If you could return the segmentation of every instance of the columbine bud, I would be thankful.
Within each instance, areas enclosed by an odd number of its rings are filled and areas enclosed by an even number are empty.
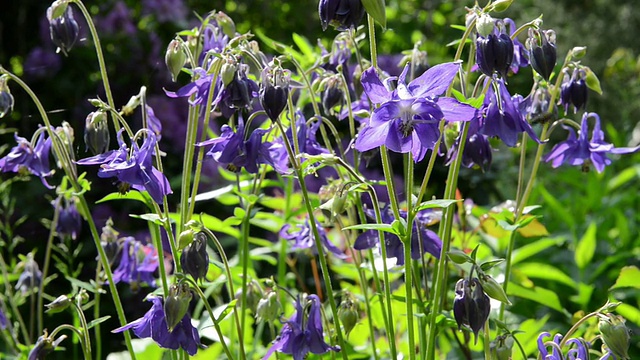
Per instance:
[[[225,83],[225,90],[226,94],[223,98],[223,101],[228,107],[233,109],[244,108],[251,106],[251,102],[255,93],[259,90],[254,82],[247,77],[246,73],[248,70],[248,66],[244,64],[240,64],[237,68],[232,80],[228,83]],[[224,82],[225,68],[223,64],[222,74]]]
[[[8,77],[4,76],[0,76],[0,119],[9,114],[10,114],[13,109],[14,103],[14,99],[10,92],[7,82]]]
[[[58,222],[56,226],[56,231],[59,237],[63,238],[66,236],[70,237],[74,240],[76,240],[77,236],[81,229],[82,219],[78,211],[74,200],[64,199],[64,207],[63,205],[63,201],[61,197],[57,198],[53,204],[59,213]]]
[[[236,29],[235,24],[231,18],[225,13],[220,11],[214,15],[214,16],[218,24],[222,29],[224,34],[231,38],[235,37],[236,33]]]
[[[497,12],[501,12],[505,11],[510,7],[513,2],[513,0],[497,0],[492,3],[493,11]]]
[[[183,318],[187,313],[192,296],[188,283],[182,281],[181,283],[175,284],[170,287],[168,295],[164,303],[164,308],[165,316],[169,332],[173,331],[173,329]]]
[[[601,314],[598,328],[601,333],[602,339],[606,346],[612,351],[616,358],[621,359],[630,359],[628,352],[630,341],[629,331],[625,324],[625,320],[622,316],[618,316],[613,314],[607,314],[602,316]]]
[[[494,279],[488,275],[482,274],[478,277],[482,286],[482,290],[490,297],[494,299],[502,302],[507,305],[511,305],[511,303],[508,298],[508,297],[504,291],[503,287]]]
[[[323,30],[326,30],[329,25],[330,25],[340,31],[347,30],[351,28],[356,28],[359,24],[364,16],[365,10],[361,0],[320,0],[319,5],[319,14]]]
[[[85,128],[84,139],[86,147],[93,155],[97,155],[105,153],[109,147],[110,139],[110,135],[108,125],[107,116],[105,112],[101,110],[99,110],[89,114],[86,119],[85,124]]]
[[[195,232],[191,229],[186,229],[179,234],[178,239],[178,249],[181,250],[185,248],[193,242]]]
[[[119,233],[113,228],[113,222],[110,217],[106,222],[105,226],[102,228],[102,232],[100,236],[101,241],[101,245],[105,251],[109,264],[113,264],[120,249],[118,243],[118,237]]]
[[[480,70],[489,77],[493,76],[493,72],[498,72],[504,79],[513,60],[514,50],[513,42],[509,36],[503,32],[504,28],[500,20],[497,25],[500,30],[490,34],[485,37],[479,35],[476,41],[477,50],[476,51],[476,61]]]
[[[42,336],[38,338],[34,346],[29,353],[28,359],[45,359],[46,355],[54,350],[67,336],[62,334],[58,339],[54,339],[48,335],[47,331],[45,330]]]
[[[556,64],[557,53],[555,41],[555,33],[553,30],[541,31],[534,29],[529,29],[529,37],[527,40],[527,46],[530,52],[530,60],[532,68],[546,80],[548,80]]]
[[[42,273],[39,269],[39,266],[33,258],[33,254],[29,253],[26,258],[26,259],[21,262],[23,266],[23,271],[20,276],[16,284],[15,289],[19,289],[22,293],[22,294],[26,294],[29,290],[36,289],[39,287],[42,280]]]
[[[50,7],[47,9],[47,16],[49,23],[50,35],[53,43],[58,47],[57,51],[62,53],[66,56],[74,45],[78,37],[79,29],[78,24],[74,18],[72,9],[70,6],[66,6],[62,15],[54,16],[61,12],[59,6],[55,6],[56,2]]]
[[[165,56],[165,63],[171,75],[173,81],[175,82],[178,76],[186,62],[186,55],[184,52],[181,41],[174,39],[169,43]]]
[[[278,317],[282,311],[282,307],[280,303],[279,298],[275,292],[271,291],[264,298],[260,299],[257,305],[256,314],[256,319],[259,321],[273,321],[278,318]]]
[[[478,333],[488,318],[490,310],[490,301],[488,296],[484,293],[481,285],[478,279],[474,278],[470,280],[460,279],[456,284],[455,290],[456,294],[453,307],[454,316],[460,330],[462,325],[466,325],[470,327],[474,333],[476,342]]]
[[[46,312],[49,313],[57,313],[62,311],[69,307],[72,304],[73,300],[66,295],[61,295],[52,302],[44,306],[47,308]]]
[[[343,325],[345,333],[348,336],[358,322],[359,318],[357,302],[352,298],[348,295],[341,303],[337,313],[341,323]]]
[[[329,114],[333,114],[333,107],[338,105],[342,105],[344,94],[342,90],[341,81],[338,76],[332,76],[325,80],[324,83],[325,87],[322,93],[322,103],[325,113]]]
[[[585,109],[588,98],[588,88],[586,82],[586,71],[580,68],[575,68],[572,74],[569,78],[568,70],[565,70],[565,74],[561,88],[561,103],[564,107],[567,114],[568,112],[569,106],[572,105],[576,114],[580,109]]]
[[[263,297],[263,293],[261,288],[259,284],[254,280],[253,280],[247,284],[247,288],[246,301],[247,301],[246,308],[249,309],[255,313],[259,302]],[[239,302],[235,305],[239,308],[241,306],[242,294],[242,289],[240,289],[236,292],[235,297]]]
[[[265,67],[265,68],[262,74],[262,81],[259,94],[261,104],[267,114],[272,121],[276,121],[286,106],[287,104],[289,90],[290,74],[288,70],[283,69],[279,66],[274,66],[272,67]]]
[[[476,22],[476,30],[480,36],[485,37],[493,33],[495,26],[495,20],[489,15],[485,13],[480,16]]]
[[[492,354],[492,358],[499,360],[510,360],[511,358],[514,341],[510,334],[504,334],[506,335],[497,336],[495,340],[490,343],[490,349]]]
[[[221,68],[221,77],[224,85],[227,86],[233,81],[234,81],[236,77],[236,73],[238,69],[237,65],[232,61],[228,61],[224,63],[223,64]]]
[[[208,271],[209,265],[209,256],[207,252],[207,235],[203,232],[198,232],[195,236],[190,244],[183,249],[180,260],[183,271],[187,274],[191,275],[195,280],[204,279]]]

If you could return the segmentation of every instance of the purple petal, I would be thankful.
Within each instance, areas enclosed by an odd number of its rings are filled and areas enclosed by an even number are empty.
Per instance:
[[[383,103],[387,101],[391,100],[391,94],[383,85],[375,68],[371,67],[364,71],[362,75],[361,81],[365,92],[369,98],[372,103]]]
[[[438,64],[430,68],[424,73],[409,83],[408,88],[414,95],[416,97],[438,96],[445,92],[453,80],[460,68],[460,62]]]
[[[476,113],[476,109],[470,105],[462,103],[453,98],[443,97],[439,98],[437,103],[444,115],[444,117],[448,122],[457,121],[468,121],[474,118]]]
[[[390,122],[388,122],[378,127],[365,126],[361,131],[356,139],[355,144],[355,148],[360,152],[367,151],[378,147],[385,144],[386,139],[389,132],[389,126]]]

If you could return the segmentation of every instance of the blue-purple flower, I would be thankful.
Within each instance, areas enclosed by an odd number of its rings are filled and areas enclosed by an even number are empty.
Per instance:
[[[514,58],[514,43],[509,36],[504,31],[505,29],[502,20],[496,21],[492,32],[485,36],[479,34],[476,43],[476,63],[481,72],[489,77],[493,77],[495,71],[504,78],[511,66]]]
[[[626,154],[635,152],[640,150],[640,146],[632,148],[628,147],[615,148],[612,144],[604,142],[604,133],[601,129],[599,116],[595,113],[584,113],[582,120],[578,138],[572,128],[566,128],[569,132],[568,139],[555,145],[551,151],[544,157],[544,161],[552,163],[552,167],[556,168],[563,164],[567,164],[575,166],[582,166],[583,170],[587,170],[592,163],[598,172],[602,172],[606,166],[611,164],[611,160],[607,156],[607,154]],[[587,139],[588,127],[588,120],[591,116],[595,121],[594,127],[592,133],[591,140]]]
[[[299,226],[298,231],[290,232],[292,226],[289,224],[284,225],[279,234],[283,239],[293,242],[291,248],[292,250],[305,249],[315,249],[315,242],[313,233],[308,217],[303,224]],[[324,248],[340,258],[346,258],[346,255],[335,245],[329,240],[325,230],[318,222],[315,223],[320,237],[320,241]]]
[[[560,101],[565,109],[565,113],[568,113],[569,106],[573,106],[574,113],[577,113],[581,109],[585,109],[588,98],[588,88],[586,82],[586,73],[584,69],[577,68],[573,70],[571,77],[566,69],[564,75],[563,82],[561,86],[561,92]]]
[[[151,286],[155,286],[155,279],[153,274],[159,266],[158,251],[150,244],[145,245],[131,237],[125,237],[123,240],[121,255],[119,265],[113,272],[113,279],[114,283],[122,282],[129,283],[132,287],[135,291],[140,283],[146,283]]]
[[[361,1],[362,0],[320,0],[319,5],[319,14],[323,30],[326,30],[329,25],[331,25],[341,31],[357,27],[364,15],[365,9]]]
[[[153,303],[152,307],[143,317],[112,331],[115,333],[122,332],[126,330],[132,330],[134,334],[140,338],[146,338],[150,337],[161,347],[176,350],[180,348],[186,350],[188,354],[192,356],[196,354],[199,346],[201,345],[197,330],[191,323],[191,319],[188,313],[182,318],[170,332],[167,322],[162,300],[156,296],[151,296],[146,299]]]
[[[200,146],[213,145],[206,155],[211,157],[217,162],[227,166],[232,171],[239,171],[243,166],[249,173],[257,173],[260,164],[268,164],[274,167],[278,171],[286,172],[286,165],[273,160],[271,146],[273,145],[269,142],[263,142],[262,138],[269,130],[261,129],[257,129],[253,131],[247,140],[245,140],[245,127],[243,122],[240,122],[236,131],[226,124],[222,126],[220,137],[196,144]]]
[[[133,141],[133,151],[130,152],[122,137],[122,129],[118,134],[119,149],[77,161],[78,165],[102,165],[97,175],[102,178],[117,177],[120,181],[131,185],[131,187],[139,191],[146,190],[155,202],[159,204],[163,204],[163,197],[172,193],[169,183],[165,175],[153,166],[153,161],[152,157],[155,153],[155,145],[157,141],[155,133],[147,129],[147,136],[140,147]]]
[[[4,303],[1,298],[0,301],[0,330],[4,330],[7,328],[8,324],[8,319],[4,311]]]
[[[435,232],[431,231],[426,227],[436,220],[435,214],[427,210],[422,210],[416,216],[412,227],[411,242],[411,257],[415,260],[420,259],[424,253],[429,253],[439,259],[442,246],[442,241]],[[396,265],[403,265],[405,262],[403,244],[398,236],[390,233],[384,233],[384,239],[388,258],[397,258]],[[354,248],[358,250],[363,250],[373,248],[379,244],[379,238],[378,231],[374,230],[367,230],[358,236],[354,244]],[[391,224],[395,219],[391,207],[387,206],[381,210],[381,219],[383,224]],[[405,220],[407,215],[406,211],[400,211],[400,214]],[[373,212],[369,210],[366,214],[373,219]]]
[[[486,171],[490,167],[492,160],[492,148],[487,136],[479,133],[479,120],[476,118],[469,123],[469,128],[465,145],[462,156],[462,165],[468,168],[475,167],[479,167],[482,171]],[[460,139],[462,134],[460,134],[447,153],[447,163],[451,163],[457,156],[459,148]]]
[[[513,58],[510,67],[511,71],[515,74],[518,73],[519,67],[526,67],[529,65],[528,54],[526,47],[516,38],[513,39],[513,45],[514,49]],[[517,29],[518,28],[513,20],[509,18],[504,18],[503,21],[507,30],[509,37],[513,37]]]
[[[474,115],[475,109],[452,98],[446,97],[438,97],[449,87],[460,67],[460,63],[447,63],[434,66],[408,84],[404,84],[409,65],[405,67],[398,79],[396,89],[390,90],[390,84],[395,78],[389,78],[382,82],[378,74],[374,68],[370,68],[363,72],[362,83],[364,90],[372,103],[381,104],[371,115],[369,123],[362,129],[355,142],[355,147],[360,153],[384,145],[394,152],[403,153],[411,152],[416,162],[422,160],[427,151],[432,150],[440,136],[439,125],[440,121],[444,119],[448,121],[469,121]]]
[[[152,107],[148,105],[146,105],[147,119],[147,125],[148,127],[156,136],[157,141],[160,141],[162,137],[161,135],[162,129],[162,124],[159,118],[156,116],[154,111]]]
[[[165,90],[166,95],[171,98],[188,97],[195,94],[194,100],[189,99],[189,104],[193,106],[205,104],[208,99],[209,93],[213,79],[213,74],[208,74],[203,68],[197,68],[192,71],[197,75],[197,79],[174,92]],[[222,84],[220,77],[218,77],[214,87],[214,98],[221,88]]]
[[[74,200],[63,199],[62,197],[58,197],[53,203],[54,207],[58,210],[59,214],[56,229],[57,234],[61,237],[69,236],[74,240],[76,240],[77,236],[80,231],[82,222],[82,218],[78,211]]]
[[[556,36],[553,30],[542,31],[540,30],[529,28],[529,37],[527,40],[528,47],[530,48],[530,55],[532,68],[546,80],[549,80],[557,61]]]
[[[51,176],[53,173],[49,166],[49,155],[52,142],[50,138],[45,139],[45,134],[42,130],[34,146],[27,139],[20,137],[16,134],[14,136],[18,145],[12,148],[10,152],[4,157],[0,159],[0,172],[11,172],[18,173],[22,171],[27,171],[32,174],[39,177],[44,185],[48,188],[54,188],[48,184],[45,178]]]
[[[303,360],[309,352],[319,355],[323,354],[329,351],[340,351],[340,346],[329,346],[324,340],[324,335],[321,312],[321,303],[317,295],[308,295],[305,307],[301,303],[299,298],[296,302],[296,312],[289,320],[285,322],[280,334],[262,359],[266,360],[276,351],[293,356],[293,360]],[[308,312],[304,310],[308,308]]]
[[[479,132],[490,137],[495,136],[501,139],[507,146],[514,147],[517,145],[519,134],[525,131],[534,141],[539,141],[538,138],[520,110],[519,109],[519,103],[509,93],[503,79],[495,79],[491,85],[485,96],[484,102],[479,113],[480,119],[480,127]]]
[[[28,360],[44,360],[48,354],[54,350],[62,341],[66,339],[67,335],[62,335],[55,339],[53,337],[49,336],[46,330],[44,330],[44,334],[38,338],[34,346],[30,351],[28,356]]]
[[[545,338],[550,337],[550,333],[544,332],[539,335],[537,340],[540,357],[544,360],[561,360],[565,359],[576,360],[588,360],[589,358],[588,348],[590,347],[590,344],[582,339],[576,338],[572,338],[565,343],[572,348],[567,352],[566,357],[561,354],[560,344],[563,337],[561,334],[556,334],[553,338],[552,342],[556,345],[547,345],[544,340]],[[551,352],[548,351],[548,347],[552,348]]]
[[[67,5],[66,6],[62,14],[54,14],[54,5],[53,5],[47,9],[47,18],[49,22],[50,36],[53,43],[58,47],[56,51],[61,51],[65,56],[69,52],[74,45],[78,37],[79,31],[79,27],[74,17],[72,7]]]
[[[26,259],[21,262],[23,267],[23,271],[19,277],[18,281],[16,284],[15,289],[19,289],[22,294],[26,294],[31,290],[37,289],[40,285],[42,281],[42,274],[37,263],[34,259],[32,253],[29,253],[26,258]]]
[[[490,299],[484,292],[482,286],[477,278],[473,278],[469,280],[465,279],[461,279],[456,283],[455,290],[456,295],[454,299],[453,310],[455,319],[459,329],[464,325],[469,326],[473,331],[477,342],[478,332],[482,329],[490,314]]]

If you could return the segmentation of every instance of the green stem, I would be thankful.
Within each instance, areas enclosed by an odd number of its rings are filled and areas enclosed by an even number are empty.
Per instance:
[[[375,36],[375,22],[372,16],[371,16],[367,14],[368,31],[369,35],[370,45],[370,51],[372,67],[375,68],[379,67],[378,66],[377,55],[377,50]]]
[[[406,190],[405,190],[408,213],[407,214],[407,220],[406,237],[403,242],[404,254],[405,289],[406,297],[407,322],[409,342],[409,360],[415,359],[416,350],[415,345],[415,341],[413,311],[413,274],[412,267],[413,261],[411,251],[413,215],[412,214],[413,178],[414,163],[412,154],[408,153],[404,156],[406,164],[405,184]],[[393,181],[388,179],[388,183]]]
[[[93,39],[100,70],[100,72],[108,103],[111,108],[115,109],[115,104],[113,98],[103,54],[97,30],[90,14],[81,0],[72,0],[80,9],[86,21]],[[117,134],[120,129],[120,124],[114,119],[113,123]]]
[[[47,277],[50,263],[51,255],[53,244],[53,240],[55,236],[55,230],[57,226],[59,218],[59,207],[54,206],[54,215],[50,227],[49,235],[47,241],[47,246],[45,252],[44,262],[42,270],[42,277],[43,281],[41,281],[38,292],[37,299],[37,324],[38,334],[41,334],[43,330],[43,318],[44,308],[43,303],[44,285],[44,281]]]
[[[5,294],[13,313],[17,320],[22,333],[24,339],[24,343],[28,346],[32,345],[31,340],[28,333],[26,325],[16,304],[14,300],[13,289],[9,284],[10,284],[7,268],[2,252],[0,252],[0,269],[1,267],[3,281],[5,285]]]
[[[78,296],[76,302],[73,303],[80,320],[82,331],[81,329],[82,336],[81,340],[82,340],[85,359],[92,359],[91,352],[91,341],[90,341],[88,325],[84,313],[81,308],[80,304],[81,300],[80,296]]]
[[[63,168],[73,187],[78,197],[79,202],[78,210],[82,214],[89,225],[93,240],[105,271],[114,303],[121,326],[127,325],[127,323],[123,308],[113,277],[105,251],[102,246],[100,237],[92,217],[89,206],[82,193],[83,190],[73,173],[71,165],[63,163]],[[67,150],[55,135],[45,110],[41,103],[33,91],[18,77],[0,66],[0,72],[5,73],[29,94],[39,111],[53,144],[54,152],[58,154],[59,159],[70,158],[64,155]],[[127,348],[131,356],[132,360],[136,359],[131,343],[131,336],[127,330],[124,335]]]

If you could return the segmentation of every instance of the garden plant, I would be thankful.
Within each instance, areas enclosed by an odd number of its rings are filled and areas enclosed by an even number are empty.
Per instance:
[[[386,53],[401,1],[386,5],[385,0],[324,0],[309,2],[313,27],[324,31],[320,41],[295,33],[275,38],[268,27],[237,22],[228,11],[190,12],[180,0],[142,1],[142,20],[134,24],[129,7],[120,0],[107,11],[88,0],[55,0],[42,15],[47,44],[27,59],[0,63],[0,113],[3,142],[0,147],[0,359],[343,359],[630,359],[640,356],[639,340],[631,329],[640,326],[640,200],[640,165],[616,166],[616,162],[640,153],[640,136],[616,130],[615,120],[592,108],[593,98],[604,94],[600,79],[585,60],[591,55],[584,43],[558,45],[560,35],[540,17],[517,21],[504,15],[517,0],[472,1],[438,20],[448,27],[443,44],[412,35],[409,48],[399,54]],[[66,62],[75,72],[62,93],[30,86]],[[72,113],[50,104],[46,97],[68,97],[91,82],[96,88]],[[170,41],[133,34],[166,23],[181,24]],[[161,60],[122,50],[143,43],[164,53]],[[32,219],[22,212],[31,207],[40,208],[40,218]],[[503,197],[489,195],[486,184],[494,184]],[[11,124],[22,120],[39,124],[33,128]],[[126,74],[140,83],[122,87]],[[409,13],[402,15],[408,24],[419,21]],[[225,2],[233,10],[242,2]],[[553,191],[568,191],[568,199]]]

